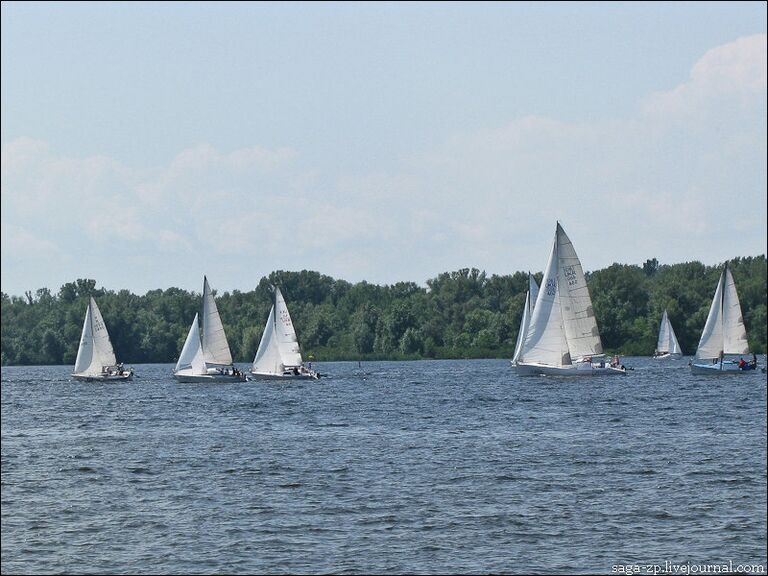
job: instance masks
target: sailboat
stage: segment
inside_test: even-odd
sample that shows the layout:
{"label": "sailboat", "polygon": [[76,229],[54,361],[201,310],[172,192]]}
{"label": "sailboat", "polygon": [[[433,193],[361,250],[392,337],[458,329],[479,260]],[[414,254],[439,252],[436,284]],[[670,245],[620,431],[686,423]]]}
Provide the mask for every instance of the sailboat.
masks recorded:
{"label": "sailboat", "polygon": [[615,356],[609,364],[603,361],[593,363],[593,358],[604,356],[599,332],[581,263],[570,240],[558,221],[552,249],[542,282],[516,363],[515,369],[519,375],[560,375],[564,376],[625,375],[626,371]]}
{"label": "sailboat", "polygon": [[525,339],[528,327],[534,307],[537,296],[540,289],[532,275],[529,271],[528,277],[529,281],[529,290],[527,291],[517,339],[514,353],[511,362],[514,367],[517,364],[522,346]]}
{"label": "sailboat", "polygon": [[118,364],[105,322],[93,297],[89,297],[88,303],[76,360],[72,376],[75,380],[86,381],[123,381],[132,380],[134,373],[133,369],[124,369],[122,363]]}
{"label": "sailboat", "polygon": [[672,358],[677,359],[682,356],[682,351],[668,316],[667,310],[665,308],[661,321],[656,349],[653,358],[660,359]]}
{"label": "sailboat", "polygon": [[246,380],[245,374],[234,367],[230,349],[214,298],[206,277],[204,276],[202,322],[202,338],[198,323],[198,315],[196,314],[186,339],[174,371],[174,376],[179,382],[186,383],[205,382],[209,383],[218,382],[237,382]]}
{"label": "sailboat", "polygon": [[752,362],[740,361],[724,358],[725,355],[743,355],[749,353],[749,347],[739,299],[733,277],[727,262],[721,273],[695,357],[690,365],[693,374],[726,374],[739,373],[755,369],[757,363],[754,354]]}
{"label": "sailboat", "polygon": [[251,380],[264,379],[319,379],[320,373],[304,365],[294,327],[283,296],[279,288],[275,286],[273,290],[273,302],[258,349],[254,358],[250,374]]}

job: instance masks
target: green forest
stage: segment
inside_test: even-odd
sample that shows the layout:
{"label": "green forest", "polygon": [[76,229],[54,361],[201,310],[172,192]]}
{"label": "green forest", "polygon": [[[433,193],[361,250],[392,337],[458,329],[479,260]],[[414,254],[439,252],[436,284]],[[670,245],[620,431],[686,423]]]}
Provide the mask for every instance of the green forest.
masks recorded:
{"label": "green forest", "polygon": [[[276,271],[261,279],[252,291],[215,294],[235,362],[252,362],[271,306],[271,285],[281,286],[305,357],[317,361],[385,359],[454,358],[511,358],[528,287],[528,272],[489,276],[475,268],[442,273],[421,286],[411,281],[382,286],[363,282],[354,284],[312,271]],[[88,297],[94,296],[106,322],[118,360],[127,363],[171,363],[177,359],[195,313],[201,311],[201,294],[174,288],[151,290],[141,297],[126,290],[114,291],[98,287],[95,279],[79,279],[64,285],[55,293],[45,287],[18,297],[2,293],[1,365],[74,364]],[[723,265],[707,267],[698,261],[662,266],[653,258],[642,266],[617,264],[586,274],[605,351],[638,357],[653,354],[660,322],[665,307],[685,354],[694,354]],[[752,351],[766,353],[766,256],[730,260]],[[541,271],[534,276],[541,283]]]}

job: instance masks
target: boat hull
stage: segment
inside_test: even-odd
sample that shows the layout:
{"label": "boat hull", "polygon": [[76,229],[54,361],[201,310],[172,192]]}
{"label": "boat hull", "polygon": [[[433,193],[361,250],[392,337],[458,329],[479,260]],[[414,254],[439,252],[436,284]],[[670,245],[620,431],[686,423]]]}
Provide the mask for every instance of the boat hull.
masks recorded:
{"label": "boat hull", "polygon": [[691,363],[690,367],[692,374],[703,375],[703,374],[714,375],[748,374],[756,372],[755,368],[747,364],[747,367],[743,369],[739,368],[738,363],[730,361],[725,361],[712,364]]}
{"label": "boat hull", "polygon": [[244,374],[240,376],[235,375],[211,374],[174,374],[174,376],[178,382],[183,383],[234,383],[247,381]]}
{"label": "boat hull", "polygon": [[71,374],[72,378],[78,381],[91,382],[107,382],[130,381],[133,379],[133,372],[123,374],[95,375]]}
{"label": "boat hull", "polygon": [[281,381],[304,380],[316,380],[320,378],[320,374],[314,372],[310,374],[301,374],[297,375],[293,374],[280,374],[258,373],[251,372],[249,375],[250,380],[273,380]]}
{"label": "boat hull", "polygon": [[682,354],[672,353],[664,353],[666,354],[661,354],[653,356],[653,359],[659,360],[664,359],[680,359],[682,356]]}
{"label": "boat hull", "polygon": [[564,376],[568,377],[577,376],[603,376],[626,375],[626,370],[621,368],[616,368],[609,366],[602,366],[586,363],[560,367],[535,364],[529,364],[519,363],[513,366],[517,374],[523,376]]}

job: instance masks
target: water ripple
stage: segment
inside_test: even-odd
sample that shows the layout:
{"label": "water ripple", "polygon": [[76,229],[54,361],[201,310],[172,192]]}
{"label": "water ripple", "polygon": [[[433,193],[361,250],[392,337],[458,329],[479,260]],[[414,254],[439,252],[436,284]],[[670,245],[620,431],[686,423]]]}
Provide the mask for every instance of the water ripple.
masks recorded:
{"label": "water ripple", "polygon": [[683,365],[626,359],[636,369],[626,378],[568,382],[553,378],[516,379],[507,360],[408,362],[327,363],[320,370],[333,376],[317,383],[197,386],[176,384],[167,365],[136,366],[141,377],[132,383],[101,386],[70,381],[71,366],[2,369],[2,573],[309,574],[610,573],[617,564],[714,561],[766,562],[766,382],[763,374],[710,380],[691,376]]}

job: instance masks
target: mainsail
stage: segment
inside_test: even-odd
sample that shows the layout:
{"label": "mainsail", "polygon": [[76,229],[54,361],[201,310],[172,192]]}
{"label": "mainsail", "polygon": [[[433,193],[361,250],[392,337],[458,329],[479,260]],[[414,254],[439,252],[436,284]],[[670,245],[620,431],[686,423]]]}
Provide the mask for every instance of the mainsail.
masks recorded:
{"label": "mainsail", "polygon": [[222,322],[211,290],[207,281],[207,277],[204,277],[202,332],[202,347],[204,360],[207,364],[223,366],[229,366],[233,363],[230,350]]}

